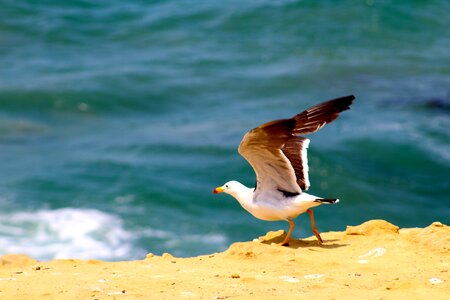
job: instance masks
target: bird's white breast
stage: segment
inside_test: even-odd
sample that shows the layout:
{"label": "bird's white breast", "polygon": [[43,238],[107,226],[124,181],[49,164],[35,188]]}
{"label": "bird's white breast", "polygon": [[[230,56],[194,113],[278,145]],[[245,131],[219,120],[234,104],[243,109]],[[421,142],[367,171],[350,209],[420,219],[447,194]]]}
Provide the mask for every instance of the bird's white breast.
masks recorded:
{"label": "bird's white breast", "polygon": [[317,197],[304,193],[294,197],[285,197],[277,191],[270,193],[263,193],[255,194],[251,202],[245,203],[241,203],[242,206],[254,216],[259,219],[270,221],[284,220],[296,218],[299,214],[303,213],[310,208],[321,204],[313,201],[318,198]]}

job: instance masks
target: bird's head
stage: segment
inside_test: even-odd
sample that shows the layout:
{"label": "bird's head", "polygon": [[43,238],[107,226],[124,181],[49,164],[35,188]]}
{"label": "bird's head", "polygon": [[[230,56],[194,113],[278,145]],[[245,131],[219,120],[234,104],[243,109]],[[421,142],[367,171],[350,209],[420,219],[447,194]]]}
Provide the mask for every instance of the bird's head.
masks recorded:
{"label": "bird's head", "polygon": [[230,181],[221,186],[220,186],[214,189],[212,193],[216,194],[224,192],[232,195],[239,191],[242,187],[243,185],[240,183],[236,181]]}

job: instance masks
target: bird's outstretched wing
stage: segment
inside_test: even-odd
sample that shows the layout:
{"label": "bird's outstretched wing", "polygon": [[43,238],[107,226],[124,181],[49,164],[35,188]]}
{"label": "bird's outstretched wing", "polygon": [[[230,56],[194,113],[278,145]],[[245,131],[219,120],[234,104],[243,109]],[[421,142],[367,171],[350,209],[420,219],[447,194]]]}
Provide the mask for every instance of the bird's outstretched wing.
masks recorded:
{"label": "bird's outstretched wing", "polygon": [[307,154],[307,148],[309,144],[309,139],[299,136],[317,131],[326,124],[331,122],[337,118],[340,112],[349,109],[355,97],[352,95],[327,101],[306,110],[289,119],[276,120],[262,125],[251,130],[245,135],[240,144],[238,151],[250,164],[253,168],[256,174],[258,188],[266,189],[276,189],[289,194],[297,194],[308,189],[309,185]]}

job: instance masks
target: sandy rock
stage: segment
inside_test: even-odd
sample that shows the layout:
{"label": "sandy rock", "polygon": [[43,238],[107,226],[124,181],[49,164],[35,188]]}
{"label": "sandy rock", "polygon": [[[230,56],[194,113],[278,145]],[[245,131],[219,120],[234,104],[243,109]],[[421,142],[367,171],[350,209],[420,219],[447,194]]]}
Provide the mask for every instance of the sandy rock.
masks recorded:
{"label": "sandy rock", "polygon": [[450,252],[450,226],[447,226],[439,222],[434,222],[429,226],[423,229],[418,228],[404,229],[401,230],[401,233],[405,235],[406,238],[410,240],[411,243],[414,243],[426,245],[429,249],[438,251],[443,252]]}
{"label": "sandy rock", "polygon": [[384,220],[371,220],[357,226],[347,226],[346,231],[346,235],[361,235],[368,236],[375,235],[394,234],[398,234],[400,228]]}
{"label": "sandy rock", "polygon": [[436,222],[425,228],[411,228],[399,230],[397,226],[382,220],[373,220],[357,226],[349,226],[345,232],[325,232],[321,234],[325,242],[321,245],[314,236],[301,240],[295,239],[296,230],[288,248],[274,244],[284,239],[284,231],[270,232],[256,241],[234,243],[225,252],[189,258],[175,258],[167,253],[160,256],[149,255],[143,260],[120,262],[102,262],[94,260],[55,260],[48,262],[38,262],[24,255],[8,255],[0,257],[0,299],[71,299],[182,299],[187,298],[210,299],[372,299],[447,299],[450,288],[450,275],[449,226]]}
{"label": "sandy rock", "polygon": [[1,256],[0,257],[0,266],[6,266],[4,265],[15,266],[22,266],[31,265],[37,263],[37,261],[24,254],[6,254]]}

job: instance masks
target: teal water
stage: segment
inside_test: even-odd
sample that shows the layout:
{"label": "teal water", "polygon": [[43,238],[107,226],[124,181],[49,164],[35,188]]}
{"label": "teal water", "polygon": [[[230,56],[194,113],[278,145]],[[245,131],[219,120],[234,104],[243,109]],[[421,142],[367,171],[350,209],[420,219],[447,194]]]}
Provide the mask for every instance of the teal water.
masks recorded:
{"label": "teal water", "polygon": [[[291,116],[321,101],[353,93],[357,98],[351,110],[344,113],[337,121],[311,136],[309,155],[310,164],[311,194],[342,199],[338,206],[320,206],[315,211],[319,231],[340,230],[370,219],[383,218],[402,227],[426,226],[436,220],[450,224],[450,2],[445,0],[425,1],[186,1],[33,1],[0,0],[0,253],[26,253],[36,258],[73,257],[113,260],[142,258],[148,252],[190,256],[224,250],[231,242],[250,240],[270,230],[287,229],[287,222],[262,222],[248,214],[231,197],[211,195],[213,188],[233,178],[251,186],[255,181],[252,169],[237,153],[237,146],[246,131],[266,121]],[[303,237],[312,235],[307,216],[299,216],[294,236]]]}

